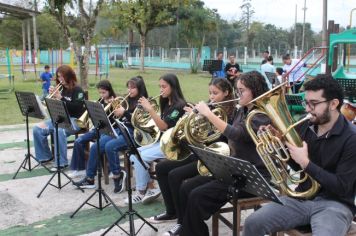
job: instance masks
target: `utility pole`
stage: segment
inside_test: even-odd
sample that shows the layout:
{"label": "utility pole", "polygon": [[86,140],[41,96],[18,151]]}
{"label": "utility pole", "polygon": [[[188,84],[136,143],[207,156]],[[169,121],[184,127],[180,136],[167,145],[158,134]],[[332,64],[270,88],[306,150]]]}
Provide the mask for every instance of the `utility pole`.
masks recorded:
{"label": "utility pole", "polygon": [[294,27],[295,25],[294,34],[294,47],[297,46],[296,36],[297,34],[297,5],[296,3],[295,10],[295,23]]}
{"label": "utility pole", "polygon": [[304,53],[304,49],[305,33],[305,26],[306,10],[307,10],[306,5],[306,0],[304,0],[304,7],[302,9],[304,12],[303,23],[302,38],[302,44],[301,49],[303,55]]}
{"label": "utility pole", "polygon": [[322,46],[327,46],[327,0],[323,0],[323,10],[322,27]]}

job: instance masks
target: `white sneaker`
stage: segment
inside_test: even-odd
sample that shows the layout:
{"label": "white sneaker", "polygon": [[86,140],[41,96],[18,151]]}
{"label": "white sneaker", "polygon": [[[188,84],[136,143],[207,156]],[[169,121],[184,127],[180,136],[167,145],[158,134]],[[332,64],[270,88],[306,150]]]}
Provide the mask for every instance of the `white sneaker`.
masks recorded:
{"label": "white sneaker", "polygon": [[[142,202],[142,200],[145,195],[141,194],[137,191],[136,193],[132,195],[132,204],[137,204]],[[125,204],[128,204],[129,203],[129,199],[127,197],[124,201]]]}
{"label": "white sneaker", "polygon": [[156,189],[148,189],[146,192],[146,193],[142,199],[142,203],[145,204],[147,204],[151,202],[157,198],[158,198],[161,193],[161,192],[159,188],[154,188]]}
{"label": "white sneaker", "polygon": [[70,178],[81,178],[86,176],[86,171],[84,170],[79,170],[81,171],[75,170],[67,174]]}

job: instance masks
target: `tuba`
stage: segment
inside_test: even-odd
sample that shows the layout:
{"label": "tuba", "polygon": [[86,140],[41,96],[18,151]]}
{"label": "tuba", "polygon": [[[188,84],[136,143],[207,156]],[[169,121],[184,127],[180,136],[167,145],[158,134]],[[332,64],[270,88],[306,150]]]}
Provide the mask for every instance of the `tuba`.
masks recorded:
{"label": "tuba", "polygon": [[[143,109],[142,106],[138,105],[132,114],[131,121],[132,126],[133,124],[134,130],[134,139],[137,144],[141,146],[144,146],[152,144],[156,142],[157,142],[160,137],[160,131],[159,129],[152,118],[151,118],[150,114]],[[155,97],[154,97],[149,100],[154,109],[158,114],[159,111],[159,106],[155,98],[161,95],[161,94]]]}
{"label": "tuba", "polygon": [[[250,112],[246,119],[246,128],[252,139],[256,145],[256,149],[264,164],[271,175],[274,182],[279,186],[281,190],[289,196],[299,198],[310,198],[314,196],[320,188],[320,185],[303,171],[297,171],[296,173],[290,174],[287,169],[287,163],[291,158],[289,153],[284,144],[284,140],[296,146],[301,147],[302,145],[302,140],[294,128],[294,127],[311,118],[309,115],[303,119],[295,123],[289,113],[283,90],[284,85],[288,82],[285,82],[251,101],[250,104],[254,104],[257,108]],[[252,127],[251,120],[257,114],[263,114],[268,116],[272,122],[273,126],[281,133],[282,138],[275,136],[269,129],[255,133]],[[309,180],[311,185],[309,189],[303,192],[298,192],[288,186],[288,183],[297,184],[302,183]]]}

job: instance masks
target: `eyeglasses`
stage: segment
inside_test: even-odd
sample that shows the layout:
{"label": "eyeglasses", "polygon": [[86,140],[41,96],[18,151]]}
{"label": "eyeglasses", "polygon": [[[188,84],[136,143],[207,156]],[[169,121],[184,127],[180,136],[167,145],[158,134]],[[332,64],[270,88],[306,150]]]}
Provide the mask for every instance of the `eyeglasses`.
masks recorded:
{"label": "eyeglasses", "polygon": [[309,102],[304,100],[303,102],[302,100],[302,105],[305,109],[307,106],[311,109],[314,110],[317,105],[325,102],[329,102],[330,100],[321,101],[317,102],[313,102],[311,101]]}

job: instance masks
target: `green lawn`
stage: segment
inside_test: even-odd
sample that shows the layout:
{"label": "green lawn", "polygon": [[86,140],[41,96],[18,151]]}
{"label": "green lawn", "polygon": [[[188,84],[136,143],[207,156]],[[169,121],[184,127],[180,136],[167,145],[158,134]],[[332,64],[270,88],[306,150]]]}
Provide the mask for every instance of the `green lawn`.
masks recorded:
{"label": "green lawn", "polygon": [[[208,92],[207,90],[210,79],[210,75],[206,73],[192,74],[188,71],[179,70],[175,71],[169,70],[160,70],[146,69],[146,71],[142,73],[137,69],[127,69],[111,68],[109,78],[113,85],[116,92],[120,94],[126,93],[126,81],[132,77],[140,74],[144,79],[150,96],[155,96],[159,94],[158,80],[160,76],[166,73],[175,73],[179,78],[184,95],[187,101],[194,102],[202,100],[207,100],[208,96]],[[14,93],[9,94],[0,94],[0,107],[2,114],[0,117],[0,125],[17,124],[24,123],[24,119],[20,112]],[[40,95],[41,93],[41,83],[35,80],[36,75],[32,72],[27,74],[27,78],[25,81],[20,71],[15,67],[15,90],[20,91],[30,91]],[[95,79],[95,76],[90,75],[89,82],[92,88],[89,89],[89,100],[98,100],[98,95],[95,88],[94,88],[99,79]],[[8,85],[8,79],[0,79],[0,90],[6,88]],[[30,122],[35,122],[37,121],[31,118]]]}

